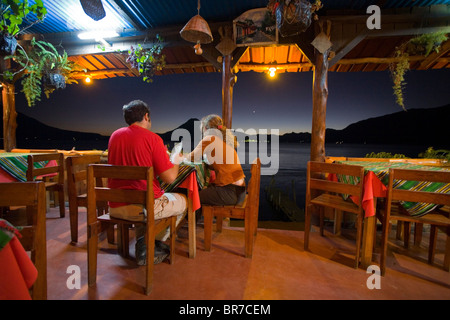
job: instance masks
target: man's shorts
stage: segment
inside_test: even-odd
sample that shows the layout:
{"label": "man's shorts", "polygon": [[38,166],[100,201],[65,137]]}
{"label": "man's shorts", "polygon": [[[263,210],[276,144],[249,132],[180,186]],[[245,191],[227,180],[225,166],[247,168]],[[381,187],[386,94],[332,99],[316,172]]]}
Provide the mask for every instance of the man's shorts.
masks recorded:
{"label": "man's shorts", "polygon": [[[159,198],[156,198],[154,204],[154,212],[155,220],[165,218],[176,215],[184,215],[187,209],[187,200],[185,195],[177,193],[166,193]],[[129,205],[122,206],[115,208],[110,208],[110,217],[136,222],[140,221],[144,221],[146,213],[143,205],[131,204]]]}

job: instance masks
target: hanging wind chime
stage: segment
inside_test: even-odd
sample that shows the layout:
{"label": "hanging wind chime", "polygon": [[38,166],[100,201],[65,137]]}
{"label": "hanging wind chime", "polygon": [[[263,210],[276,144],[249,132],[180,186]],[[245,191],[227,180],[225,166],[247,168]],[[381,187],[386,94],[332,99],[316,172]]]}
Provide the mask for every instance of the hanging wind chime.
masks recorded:
{"label": "hanging wind chime", "polygon": [[213,42],[213,37],[210,29],[208,24],[205,19],[200,16],[200,0],[198,0],[198,4],[197,11],[198,9],[198,14],[190,19],[186,25],[184,26],[180,32],[181,37],[185,40],[190,42],[197,43],[194,47],[196,55],[201,55],[203,51],[200,44],[205,44]]}

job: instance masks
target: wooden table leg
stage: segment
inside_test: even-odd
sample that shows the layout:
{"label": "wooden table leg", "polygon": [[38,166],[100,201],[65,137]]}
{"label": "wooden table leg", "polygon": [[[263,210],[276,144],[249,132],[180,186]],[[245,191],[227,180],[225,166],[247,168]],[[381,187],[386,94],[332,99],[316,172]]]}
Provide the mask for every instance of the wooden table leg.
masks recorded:
{"label": "wooden table leg", "polygon": [[376,224],[376,215],[371,217],[364,217],[362,244],[361,249],[361,264],[362,268],[367,269],[367,267],[371,265],[372,260],[373,246],[374,235]]}
{"label": "wooden table leg", "polygon": [[189,258],[195,258],[196,254],[196,217],[195,212],[193,209],[192,199],[188,196],[188,222],[189,242]]}

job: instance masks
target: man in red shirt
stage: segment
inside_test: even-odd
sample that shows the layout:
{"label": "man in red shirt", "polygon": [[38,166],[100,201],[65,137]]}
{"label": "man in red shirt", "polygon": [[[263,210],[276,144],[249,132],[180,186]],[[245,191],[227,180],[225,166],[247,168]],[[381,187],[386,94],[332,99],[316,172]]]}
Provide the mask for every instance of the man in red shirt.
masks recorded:
{"label": "man in red shirt", "polygon": [[[136,99],[123,107],[124,119],[129,126],[118,129],[110,137],[108,148],[108,164],[153,167],[154,175],[153,187],[155,201],[154,210],[155,220],[171,216],[177,215],[177,225],[187,212],[187,201],[184,195],[176,193],[165,193],[161,188],[157,176],[165,183],[172,183],[177,177],[181,156],[176,155],[173,160],[176,164],[172,163],[160,136],[150,131],[151,127],[150,110],[146,103]],[[123,203],[110,203],[110,215],[113,217],[133,221],[142,221],[144,218],[143,206]],[[136,227],[136,260],[138,265],[146,264],[145,230],[145,226]],[[154,263],[159,263],[167,257],[167,246],[163,243],[169,235],[168,230],[157,236],[158,240],[155,245],[155,254]],[[146,181],[131,181],[110,179],[108,187],[115,188],[135,189],[146,190]]]}

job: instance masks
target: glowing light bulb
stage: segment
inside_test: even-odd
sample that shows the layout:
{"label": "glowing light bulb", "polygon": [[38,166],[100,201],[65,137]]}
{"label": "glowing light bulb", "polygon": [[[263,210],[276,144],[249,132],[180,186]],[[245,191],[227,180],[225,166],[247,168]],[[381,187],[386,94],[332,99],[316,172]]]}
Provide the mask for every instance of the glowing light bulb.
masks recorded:
{"label": "glowing light bulb", "polygon": [[88,77],[86,78],[85,79],[85,83],[90,84],[91,83],[91,79],[92,78]]}
{"label": "glowing light bulb", "polygon": [[276,69],[275,67],[271,67],[269,70],[269,76],[271,77],[275,77],[276,73]]}

